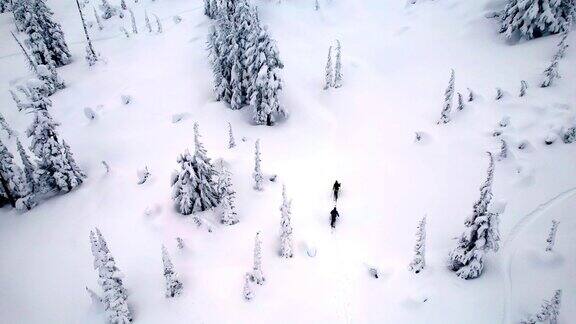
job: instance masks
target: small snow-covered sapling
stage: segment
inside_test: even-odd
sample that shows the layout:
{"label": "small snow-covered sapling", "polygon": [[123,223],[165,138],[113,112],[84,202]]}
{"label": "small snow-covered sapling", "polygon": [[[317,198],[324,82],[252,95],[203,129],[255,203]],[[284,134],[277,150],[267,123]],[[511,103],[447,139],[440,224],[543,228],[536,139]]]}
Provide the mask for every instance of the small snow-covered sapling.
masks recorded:
{"label": "small snow-covered sapling", "polygon": [[249,274],[251,273],[246,273],[245,276],[245,280],[244,284],[243,295],[246,300],[250,300],[254,298],[254,292],[252,284],[252,276]]}
{"label": "small snow-covered sapling", "polygon": [[130,38],[130,36],[127,30],[125,29],[127,28],[121,27],[120,26],[120,31],[123,33],[126,38]]}
{"label": "small snow-covered sapling", "polygon": [[504,94],[503,90],[502,89],[497,87],[496,89],[496,93],[495,100],[499,100],[503,98]]}
{"label": "small snow-covered sapling", "polygon": [[464,102],[462,94],[459,92],[458,91],[457,96],[458,104],[457,109],[461,111],[462,110],[464,109]]}
{"label": "small snow-covered sapling", "polygon": [[523,97],[527,94],[526,93],[528,86],[527,82],[524,80],[522,80],[521,83],[520,92],[519,97]]}
{"label": "small snow-covered sapling", "polygon": [[420,142],[422,139],[422,133],[420,132],[415,132],[415,142]]}
{"label": "small snow-covered sapling", "polygon": [[506,127],[508,126],[510,121],[510,117],[507,116],[502,118],[499,124],[502,127]]}
{"label": "small snow-covered sapling", "polygon": [[501,137],[501,142],[500,151],[498,156],[499,160],[502,160],[507,158],[508,156],[508,146],[506,141],[502,138]]}
{"label": "small snow-covered sapling", "polygon": [[130,104],[132,100],[132,97],[129,95],[122,95],[121,98],[123,104],[126,105]]}
{"label": "small snow-covered sapling", "polygon": [[89,120],[93,120],[96,119],[96,115],[95,111],[91,108],[89,107],[85,107],[84,110],[84,114]]}
{"label": "small snow-covered sapling", "polygon": [[545,138],[544,142],[545,142],[546,145],[551,145],[556,141],[557,137],[558,136],[554,133],[549,133]]}
{"label": "small snow-covered sapling", "polygon": [[550,301],[546,300],[543,303],[539,312],[527,319],[521,321],[520,324],[533,324],[547,322],[551,324],[557,324],[558,320],[561,303],[562,290],[556,290],[553,297]]}
{"label": "small snow-covered sapling", "polygon": [[176,15],[177,16],[173,16],[173,20],[175,24],[179,24],[182,20],[182,18],[180,16]]}
{"label": "small snow-covered sapling", "polygon": [[547,244],[546,251],[548,252],[552,252],[555,244],[556,234],[558,228],[559,222],[555,220],[552,220],[552,223],[547,240],[546,239]]}
{"label": "small snow-covered sapling", "polygon": [[177,237],[176,239],[177,243],[177,248],[181,250],[184,249],[185,245],[184,241],[181,237]]}
{"label": "small snow-covered sapling", "polygon": [[380,278],[379,277],[379,273],[377,268],[371,267],[369,269],[369,274],[376,279]]}
{"label": "small snow-covered sapling", "polygon": [[101,163],[104,167],[105,168],[105,172],[106,174],[110,173],[111,169],[107,162],[103,160],[102,159]]}
{"label": "small snow-covered sapling", "polygon": [[228,148],[231,149],[235,147],[236,145],[233,133],[232,127],[230,121],[228,124],[228,136],[229,134]]}
{"label": "small snow-covered sapling", "polygon": [[473,91],[469,88],[467,88],[468,92],[468,102],[472,102],[473,101],[475,96],[474,95]]}
{"label": "small snow-covered sapling", "polygon": [[147,166],[145,166],[145,168],[137,171],[138,183],[138,184],[142,184],[146,182],[149,178],[151,174],[150,173]]}

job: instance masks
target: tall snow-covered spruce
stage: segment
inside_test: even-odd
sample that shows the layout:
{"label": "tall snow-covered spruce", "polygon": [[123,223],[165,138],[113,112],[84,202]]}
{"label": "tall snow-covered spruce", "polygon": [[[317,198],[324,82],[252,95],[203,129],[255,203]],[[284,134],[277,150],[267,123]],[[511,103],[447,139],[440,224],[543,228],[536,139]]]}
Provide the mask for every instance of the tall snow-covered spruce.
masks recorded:
{"label": "tall snow-covered spruce", "polygon": [[548,252],[552,252],[555,244],[557,230],[558,228],[559,222],[555,220],[552,220],[552,223],[547,240],[546,239],[547,244],[546,251]]}
{"label": "tall snow-covered spruce", "polygon": [[94,268],[98,271],[99,277],[98,282],[103,292],[101,300],[104,306],[109,323],[116,324],[123,324],[132,322],[133,318],[132,314],[128,306],[127,299],[127,293],[124,287],[121,273],[118,267],[116,266],[114,257],[112,256],[104,239],[98,228],[90,232],[91,251],[94,257]]}
{"label": "tall snow-covered spruce", "polygon": [[450,122],[450,115],[453,97],[454,95],[455,73],[455,72],[452,68],[448,87],[446,88],[444,96],[444,101],[443,108],[442,110],[440,120],[439,118],[438,124],[442,123],[446,124],[446,123]]}
{"label": "tall snow-covered spruce", "polygon": [[501,21],[500,32],[505,34],[506,38],[511,38],[517,35],[525,39],[530,39],[539,37],[550,34],[554,34],[568,31],[573,23],[576,21],[576,1],[572,0],[508,0],[508,3],[500,15]]}
{"label": "tall snow-covered spruce", "polygon": [[197,123],[195,123],[194,128],[195,151],[193,156],[187,151],[180,155],[177,161],[180,165],[181,169],[173,174],[172,181],[172,197],[176,205],[177,210],[182,214],[186,215],[210,209],[218,205],[219,197],[216,180],[215,178],[217,174],[200,140],[200,136]]}
{"label": "tall snow-covered spruce", "polygon": [[231,173],[223,167],[221,167],[219,178],[220,207],[220,223],[227,225],[233,225],[239,222],[238,217],[235,208],[235,202],[234,204],[235,194],[236,194],[233,188],[231,177]]}
{"label": "tall snow-covered spruce", "polygon": [[46,53],[36,53],[40,56],[46,54],[50,57],[40,57],[36,62],[39,64],[53,63],[57,67],[65,65],[71,62],[71,55],[65,40],[63,32],[59,23],[54,20],[52,11],[46,4],[46,0],[35,0],[30,2],[26,16],[25,24],[27,27],[26,32],[30,35],[35,32],[39,33],[43,43],[46,47]]}
{"label": "tall snow-covered spruce", "polygon": [[44,193],[53,191],[60,192],[67,192],[77,187],[82,184],[86,176],[77,165],[68,146],[59,136],[56,130],[59,124],[53,120],[49,112],[52,104],[50,100],[40,93],[38,82],[32,82],[28,84],[27,95],[29,101],[25,104],[25,108],[34,114],[33,122],[27,130],[27,135],[31,140],[31,144],[30,149],[38,159],[35,177],[37,179],[38,191]]}
{"label": "tall snow-covered spruce", "polygon": [[426,232],[426,217],[425,215],[419,223],[417,228],[416,239],[416,243],[414,249],[415,254],[413,259],[409,266],[409,270],[414,273],[418,274],[424,269],[425,265],[425,254]]}
{"label": "tall snow-covered spruce", "polygon": [[280,209],[281,213],[280,244],[280,256],[284,258],[290,258],[294,256],[293,249],[293,236],[291,222],[291,200],[288,200],[286,192],[286,188],[284,184],[282,191],[282,203]]}
{"label": "tall snow-covered spruce", "polygon": [[465,222],[466,229],[458,240],[457,246],[449,254],[449,268],[457,274],[460,278],[467,279],[471,279],[479,277],[482,273],[484,268],[484,258],[487,252],[492,251],[496,252],[499,247],[498,214],[490,212],[488,208],[493,196],[492,193],[492,185],[494,174],[494,159],[491,153],[488,153],[490,161],[486,179],[484,183],[480,188],[480,197],[474,205],[472,215],[467,218]]}
{"label": "tall snow-covered spruce", "polygon": [[163,272],[165,279],[165,296],[168,298],[179,296],[182,292],[183,287],[182,283],[178,278],[178,274],[175,272],[173,264],[169,256],[167,249],[162,245],[162,252]]}

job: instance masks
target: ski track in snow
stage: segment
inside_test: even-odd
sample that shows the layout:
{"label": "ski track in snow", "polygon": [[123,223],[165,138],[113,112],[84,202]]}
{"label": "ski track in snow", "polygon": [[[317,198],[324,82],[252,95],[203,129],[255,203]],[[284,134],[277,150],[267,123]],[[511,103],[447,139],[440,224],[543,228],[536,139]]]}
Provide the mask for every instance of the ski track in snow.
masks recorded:
{"label": "ski track in snow", "polygon": [[511,230],[503,245],[505,250],[504,255],[504,290],[505,290],[503,315],[502,319],[502,323],[513,323],[511,310],[512,306],[512,261],[517,249],[516,240],[526,227],[541,216],[545,216],[547,211],[561,202],[571,197],[576,196],[576,187],[572,187],[556,195],[550,199],[540,204],[534,209],[523,217]]}

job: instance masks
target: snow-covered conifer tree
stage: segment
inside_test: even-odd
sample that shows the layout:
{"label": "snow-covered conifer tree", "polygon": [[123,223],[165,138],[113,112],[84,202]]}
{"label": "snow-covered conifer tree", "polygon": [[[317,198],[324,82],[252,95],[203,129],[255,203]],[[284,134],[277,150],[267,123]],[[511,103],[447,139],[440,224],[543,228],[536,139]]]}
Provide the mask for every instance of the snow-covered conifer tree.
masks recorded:
{"label": "snow-covered conifer tree", "polygon": [[554,34],[568,31],[576,18],[576,3],[572,0],[508,0],[508,3],[500,16],[501,20],[500,32],[505,34],[506,37],[510,38],[518,34],[521,38],[530,39],[540,37],[549,34]]}
{"label": "snow-covered conifer tree", "polygon": [[128,8],[125,0],[121,0],[120,3],[121,9],[123,10],[127,10]]}
{"label": "snow-covered conifer tree", "polygon": [[314,6],[314,10],[317,11],[321,8],[320,7],[318,0],[315,0]]}
{"label": "snow-covered conifer tree", "polygon": [[284,258],[290,258],[294,256],[293,249],[293,242],[291,220],[291,200],[289,201],[286,194],[286,188],[284,184],[282,192],[282,203],[280,208],[281,214],[281,220],[280,243],[280,256]]}
{"label": "snow-covered conifer tree", "polygon": [[102,12],[102,18],[107,19],[109,19],[116,14],[115,10],[110,4],[107,0],[101,0],[100,8]]}
{"label": "snow-covered conifer tree", "polygon": [[265,188],[263,188],[263,184],[264,178],[261,169],[261,163],[260,142],[258,139],[255,143],[255,165],[253,174],[254,184],[254,189],[261,191]]}
{"label": "snow-covered conifer tree", "polygon": [[181,237],[177,237],[176,240],[177,241],[177,245],[178,249],[182,250],[183,248],[184,250],[185,245],[184,241]]}
{"label": "snow-covered conifer tree", "polygon": [[2,13],[7,12],[11,10],[10,1],[11,0],[0,0],[0,13]]}
{"label": "snow-covered conifer tree", "polygon": [[147,11],[145,11],[145,25],[149,33],[152,33],[152,27],[149,17],[147,13]]}
{"label": "snow-covered conifer tree", "polygon": [[486,180],[480,189],[480,197],[474,206],[472,215],[467,218],[465,222],[466,229],[461,236],[455,249],[451,251],[449,255],[450,261],[449,266],[451,270],[456,272],[459,277],[465,279],[471,279],[479,277],[482,273],[484,266],[484,258],[486,253],[491,250],[496,252],[499,248],[498,215],[487,210],[492,198],[492,185],[494,173],[494,160],[492,154],[488,153],[490,161]]}
{"label": "snow-covered conifer tree", "polygon": [[555,60],[559,60],[563,58],[567,49],[569,46],[566,42],[568,35],[569,31],[567,31],[562,34],[561,39],[557,46],[558,49],[553,58]]}
{"label": "snow-covered conifer tree", "polygon": [[25,16],[26,18],[24,24],[26,28],[26,32],[29,37],[29,45],[33,51],[36,63],[41,64],[52,64],[57,67],[71,63],[71,56],[63,34],[61,26],[53,18],[54,14],[46,4],[45,0],[37,0],[29,2]]}
{"label": "snow-covered conifer tree", "polygon": [[132,10],[133,9],[129,9],[129,11],[131,19],[132,32],[137,35],[138,31],[134,14]]}
{"label": "snow-covered conifer tree", "polygon": [[0,112],[0,129],[4,130],[7,134],[9,138],[14,136],[17,134],[11,128],[6,121],[3,115]]}
{"label": "snow-covered conifer tree", "polygon": [[233,188],[231,177],[231,173],[223,167],[222,167],[220,171],[219,180],[220,204],[220,223],[227,225],[233,225],[239,222],[237,214],[235,210],[235,202],[234,204],[235,194],[236,194]]}
{"label": "snow-covered conifer tree", "polygon": [[30,209],[35,205],[30,196],[31,194],[28,185],[20,168],[15,164],[13,155],[8,150],[6,146],[0,141],[0,205],[7,201],[12,207],[16,207],[21,210],[26,209]]}
{"label": "snow-covered conifer tree", "polygon": [[254,298],[254,291],[252,285],[252,277],[249,272],[245,274],[245,279],[243,291],[243,295],[246,300],[250,300]]}
{"label": "snow-covered conifer tree", "polygon": [[98,56],[93,47],[92,41],[91,41],[85,21],[84,16],[79,3],[78,0],[76,0],[76,2],[80,17],[81,17],[81,21],[83,25],[84,34],[87,41],[86,51],[86,55],[85,57],[88,64],[90,66],[94,65],[98,60]]}
{"label": "snow-covered conifer tree", "polygon": [[208,39],[208,46],[210,53],[210,58],[214,79],[216,100],[220,101],[221,100],[230,103],[232,95],[230,84],[230,80],[232,67],[229,56],[232,48],[232,26],[229,21],[221,17],[213,27]]}
{"label": "snow-covered conifer tree", "polygon": [[500,100],[504,95],[503,91],[502,89],[497,87],[496,89],[496,93],[495,100]]}
{"label": "snow-covered conifer tree", "polygon": [[96,22],[99,30],[103,30],[103,27],[100,17],[97,12],[95,7],[93,7],[93,11]]}
{"label": "snow-covered conifer tree", "polygon": [[473,91],[469,88],[467,88],[468,92],[468,102],[472,102],[474,99],[474,95]]}
{"label": "snow-covered conifer tree", "polygon": [[276,117],[286,117],[288,112],[280,105],[278,97],[282,87],[282,81],[278,72],[283,68],[275,42],[271,39],[266,29],[255,27],[252,34],[252,43],[255,47],[248,50],[247,64],[251,78],[250,86],[248,89],[248,94],[253,112],[253,119],[256,124],[270,126],[274,125]]}
{"label": "snow-covered conifer tree", "polygon": [[560,75],[558,71],[558,62],[557,60],[553,60],[551,64],[544,72],[544,77],[541,86],[542,88],[551,86],[554,82],[554,80],[559,79]]}
{"label": "snow-covered conifer tree", "polygon": [[527,94],[526,93],[528,86],[527,82],[524,80],[522,80],[520,90],[519,97],[523,97]]}
{"label": "snow-covered conifer tree", "polygon": [[552,223],[547,240],[546,239],[547,244],[546,251],[551,252],[553,249],[555,243],[556,233],[558,228],[559,222],[555,220],[552,220]]}
{"label": "snow-covered conifer tree", "polygon": [[24,174],[27,184],[29,188],[32,193],[36,192],[36,187],[34,175],[35,171],[35,167],[32,163],[27,153],[20,140],[17,137],[17,149],[24,168]]}
{"label": "snow-covered conifer tree", "polygon": [[179,296],[182,292],[183,287],[182,283],[178,278],[178,274],[174,271],[174,267],[168,253],[167,249],[162,245],[162,251],[163,271],[165,279],[165,296],[168,298]]}
{"label": "snow-covered conifer tree", "polygon": [[36,0],[30,2],[30,9],[26,14],[26,25],[29,29],[33,25],[37,26],[29,30],[27,29],[29,36],[31,32],[39,32],[42,39],[50,56],[50,60],[37,60],[37,64],[44,64],[52,62],[57,67],[71,63],[71,55],[65,40],[63,32],[59,23],[56,22],[53,17],[53,13],[46,4],[45,0]]}
{"label": "snow-covered conifer tree", "polygon": [[59,124],[53,120],[49,113],[48,108],[51,107],[51,101],[42,95],[35,86],[28,87],[30,101],[27,105],[28,109],[34,113],[34,119],[27,131],[27,136],[31,138],[31,143],[30,150],[35,154],[38,159],[38,163],[35,176],[40,192],[48,192],[53,190],[67,192],[82,184],[86,176],[76,164],[71,152],[67,144],[59,139],[56,129]]}
{"label": "snow-covered conifer tree", "polygon": [[158,16],[155,14],[153,14],[155,18],[156,25],[156,29],[157,33],[162,33],[163,31],[162,25],[160,20]]}
{"label": "snow-covered conifer tree", "polygon": [[253,270],[251,274],[251,279],[258,284],[261,285],[265,282],[265,278],[262,271],[262,241],[260,236],[260,232],[257,232],[256,235],[255,240],[254,255],[254,259]]}
{"label": "snow-covered conifer tree", "polygon": [[231,123],[228,123],[228,134],[229,139],[228,148],[231,149],[235,147],[236,146],[234,137],[232,128]]}
{"label": "snow-covered conifer tree", "polygon": [[342,86],[342,73],[341,52],[341,45],[339,40],[336,40],[337,45],[336,46],[335,62],[334,79],[334,88],[338,88]]}
{"label": "snow-covered conifer tree", "polygon": [[443,108],[440,119],[437,124],[444,123],[448,123],[450,120],[450,114],[454,92],[455,74],[454,70],[452,68],[448,87],[445,91],[445,96]]}
{"label": "snow-covered conifer tree", "polygon": [[30,4],[30,0],[11,0],[11,9],[16,27],[16,29],[20,32],[26,31],[26,12],[30,10],[29,8]]}
{"label": "snow-covered conifer tree", "polygon": [[332,46],[329,47],[329,48],[326,66],[325,69],[325,81],[324,90],[326,90],[331,87],[333,86],[333,78],[334,78],[333,74],[332,53]]}
{"label": "snow-covered conifer tree", "polygon": [[52,58],[52,56],[48,49],[46,42],[43,35],[43,30],[42,30],[37,16],[29,12],[26,12],[25,31],[28,36],[25,42],[27,47],[29,48],[34,61],[38,64],[56,66],[56,62]]}
{"label": "snow-covered conifer tree", "polygon": [[464,109],[464,102],[462,94],[459,91],[457,94],[457,98],[458,104],[457,109],[461,111],[462,110]]}
{"label": "snow-covered conifer tree", "polygon": [[550,301],[545,300],[541,307],[541,310],[536,314],[527,319],[521,321],[521,324],[534,324],[538,323],[547,322],[551,324],[557,324],[558,320],[561,303],[562,290],[556,290],[553,297]]}
{"label": "snow-covered conifer tree", "polygon": [[45,65],[38,65],[34,60],[27,52],[16,36],[12,33],[11,33],[13,37],[19,46],[27,60],[28,65],[38,79],[44,82],[44,87],[42,87],[42,91],[45,95],[50,96],[58,90],[65,88],[65,83],[60,79],[54,66],[49,64]]}
{"label": "snow-covered conifer tree", "polygon": [[173,175],[172,184],[173,193],[172,194],[173,199],[179,212],[186,215],[210,209],[218,205],[219,200],[219,196],[215,180],[216,172],[209,159],[201,142],[197,122],[194,126],[195,148],[195,152],[192,157],[187,151],[178,158],[181,169]]}
{"label": "snow-covered conifer tree", "polygon": [[500,139],[501,141],[500,151],[498,155],[499,160],[502,160],[507,158],[508,156],[508,147],[507,143],[504,139]]}
{"label": "snow-covered conifer tree", "polygon": [[415,254],[413,259],[409,266],[410,271],[417,274],[424,269],[425,265],[425,258],[426,224],[426,216],[424,216],[418,225],[417,230],[416,239],[417,237],[416,243],[414,249]]}
{"label": "snow-covered conifer tree", "polygon": [[111,323],[122,324],[132,322],[133,318],[127,302],[127,295],[126,290],[123,285],[122,275],[113,258],[102,235],[98,229],[90,233],[91,248],[94,256],[94,265],[99,274],[99,283],[103,292],[102,301],[104,305],[108,322]]}

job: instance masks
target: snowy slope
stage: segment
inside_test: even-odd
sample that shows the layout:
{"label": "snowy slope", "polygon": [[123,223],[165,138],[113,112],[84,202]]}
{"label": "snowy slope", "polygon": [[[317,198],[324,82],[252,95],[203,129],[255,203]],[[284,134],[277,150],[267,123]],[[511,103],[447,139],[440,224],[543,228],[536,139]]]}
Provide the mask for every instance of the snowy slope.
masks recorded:
{"label": "snowy slope", "polygon": [[[213,99],[205,40],[211,21],[204,16],[201,0],[128,0],[137,17],[140,33],[126,40],[118,28],[131,29],[128,18],[104,21],[105,30],[90,29],[95,46],[107,62],[90,68],[85,64],[81,24],[73,1],[48,1],[64,28],[75,62],[58,70],[68,87],[52,96],[53,114],[88,179],[77,191],[50,199],[24,215],[8,208],[0,209],[0,323],[103,323],[105,315],[92,307],[84,287],[97,288],[97,273],[93,270],[88,235],[95,225],[102,231],[122,272],[136,323],[513,323],[537,310],[543,298],[550,298],[554,289],[564,289],[560,324],[576,319],[575,238],[576,221],[570,214],[576,203],[576,144],[543,145],[544,137],[576,120],[576,43],[572,34],[567,55],[560,63],[561,80],[548,90],[536,87],[554,52],[557,35],[510,46],[497,32],[497,25],[483,16],[503,6],[503,1],[436,0],[408,7],[401,1],[363,0],[320,0],[321,11],[313,11],[313,0],[257,1],[262,21],[268,25],[285,65],[283,103],[291,113],[287,121],[273,128],[250,126],[248,109],[232,111]],[[197,121],[210,158],[223,158],[233,174],[240,223],[229,228],[216,225],[212,234],[173,211],[169,179],[179,153],[193,148],[193,123]],[[496,164],[494,194],[499,206],[505,208],[501,218],[502,250],[488,257],[483,277],[463,282],[445,267],[446,259],[479,193],[488,163],[485,151],[498,151],[499,141],[492,136],[502,118],[510,116],[510,125],[502,131],[511,148],[511,157]],[[16,110],[7,90],[31,76],[8,31],[14,28],[9,14],[0,15],[0,110],[22,139],[31,117]],[[436,125],[451,67],[456,70],[456,91],[474,90],[478,97],[446,125]],[[292,218],[297,250],[294,260],[277,257],[282,182],[293,200]],[[260,229],[264,242],[263,270],[267,280],[248,304],[242,297],[243,274],[251,269],[254,234]],[[322,91],[326,53],[336,38],[343,42],[344,86],[338,90]],[[184,295],[171,301],[164,298],[160,245],[165,244],[184,283]],[[412,256],[416,224],[427,213],[427,268],[417,277],[406,270]],[[263,193],[252,190],[253,146],[260,138],[264,173],[278,175],[277,183],[267,183]],[[333,205],[329,189],[336,178],[343,183],[337,232],[330,233],[327,216]],[[553,257],[543,253],[549,224],[552,218],[561,221]],[[144,10],[161,17],[165,33],[150,35],[144,28]],[[136,169],[148,167],[153,175],[145,185],[137,185]],[[227,121],[232,122],[238,148],[227,150]],[[521,79],[531,84],[526,97],[517,98]],[[99,114],[95,121],[86,120],[83,107],[91,107]],[[383,271],[379,280],[368,276],[368,264]],[[496,86],[507,91],[503,100],[494,101]],[[425,132],[424,143],[414,144],[414,131]],[[188,248],[177,251],[175,237],[183,237]],[[305,254],[305,245],[317,247],[315,259]],[[524,152],[515,148],[524,139],[532,144]],[[121,95],[133,95],[133,103],[122,105]],[[186,114],[180,123],[172,123],[173,114]],[[111,165],[111,174],[105,174],[101,160]],[[174,24],[173,15],[182,16],[182,23]]]}

